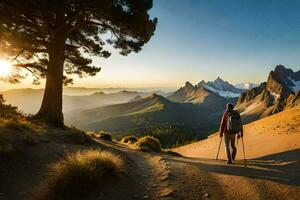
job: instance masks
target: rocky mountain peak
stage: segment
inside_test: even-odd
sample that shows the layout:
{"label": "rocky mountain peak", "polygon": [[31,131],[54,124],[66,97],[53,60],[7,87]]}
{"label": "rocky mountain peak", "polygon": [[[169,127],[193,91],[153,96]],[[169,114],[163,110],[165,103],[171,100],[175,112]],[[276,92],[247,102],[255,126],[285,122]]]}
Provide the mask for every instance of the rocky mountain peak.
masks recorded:
{"label": "rocky mountain peak", "polygon": [[207,83],[203,80],[201,81],[197,84],[198,89],[199,88],[202,87]]}
{"label": "rocky mountain peak", "polygon": [[300,85],[300,71],[296,72],[290,69],[286,68],[282,65],[277,65],[274,70],[270,72],[267,83],[267,88],[269,91],[281,96],[286,99],[291,93],[295,93],[299,90],[300,86],[298,87],[298,83]]}
{"label": "rocky mountain peak", "polygon": [[276,79],[277,79],[278,82],[284,82],[284,80],[285,80],[289,77],[293,76],[294,73],[293,70],[285,68],[283,65],[277,65],[274,70],[275,71],[272,71],[274,76],[272,77]]}
{"label": "rocky mountain peak", "polygon": [[[300,71],[296,72],[281,65],[277,65],[274,70],[270,72],[266,83],[261,84],[260,86],[252,89],[242,94],[239,99],[237,105],[238,110],[245,112],[241,114],[247,115],[247,113],[256,112],[256,115],[262,117],[270,115],[283,110],[288,105],[292,105],[297,102],[299,97],[297,96],[300,89]],[[251,118],[251,114],[249,114],[249,119]]]}
{"label": "rocky mountain peak", "polygon": [[190,88],[194,88],[194,86],[188,81],[186,81],[185,86],[185,87]]}

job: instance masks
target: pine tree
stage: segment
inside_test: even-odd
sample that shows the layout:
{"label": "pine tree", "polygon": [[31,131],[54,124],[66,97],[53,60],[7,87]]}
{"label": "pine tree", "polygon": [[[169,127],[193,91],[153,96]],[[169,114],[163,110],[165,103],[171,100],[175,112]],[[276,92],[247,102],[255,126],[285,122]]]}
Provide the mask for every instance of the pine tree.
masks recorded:
{"label": "pine tree", "polygon": [[[105,49],[108,44],[119,50],[121,55],[127,55],[132,52],[139,52],[144,44],[148,42],[156,30],[157,18],[151,19],[148,12],[152,7],[152,0],[35,0],[0,0],[0,50],[1,54],[13,59],[16,67],[30,71],[35,77],[34,82],[38,83],[41,78],[46,78],[46,82],[44,95],[41,107],[35,118],[43,120],[48,123],[58,127],[64,127],[62,108],[62,91],[63,83],[66,84],[73,82],[69,75],[76,74],[81,78],[87,76],[94,76],[101,68],[92,64],[91,56],[96,56],[106,58],[110,56],[110,52]],[[17,73],[8,80],[15,83],[25,77]]]}

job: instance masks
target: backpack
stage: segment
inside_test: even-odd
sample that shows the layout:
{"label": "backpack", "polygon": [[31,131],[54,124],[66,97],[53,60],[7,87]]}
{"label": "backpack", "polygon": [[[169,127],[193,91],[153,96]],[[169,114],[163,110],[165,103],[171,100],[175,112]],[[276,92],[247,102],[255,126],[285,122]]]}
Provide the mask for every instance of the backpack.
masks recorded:
{"label": "backpack", "polygon": [[241,122],[241,118],[239,112],[235,111],[230,111],[232,112],[226,112],[228,113],[227,122],[227,132],[231,134],[238,134],[241,130],[242,123]]}

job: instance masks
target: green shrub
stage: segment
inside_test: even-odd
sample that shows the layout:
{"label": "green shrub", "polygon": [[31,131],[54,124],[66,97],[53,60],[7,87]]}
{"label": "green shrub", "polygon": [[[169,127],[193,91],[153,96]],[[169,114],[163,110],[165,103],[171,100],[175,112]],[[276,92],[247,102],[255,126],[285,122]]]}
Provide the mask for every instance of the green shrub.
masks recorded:
{"label": "green shrub", "polygon": [[127,144],[133,144],[137,142],[139,138],[133,135],[128,135],[130,136],[126,136],[121,139],[121,142]]}
{"label": "green shrub", "polygon": [[160,152],[161,150],[161,144],[159,140],[151,136],[144,136],[144,137],[137,139],[139,140],[135,143],[135,147],[140,150],[143,151],[150,151],[148,150],[153,151]]}
{"label": "green shrub", "polygon": [[98,138],[109,141],[112,141],[112,134],[107,132],[100,132]]}
{"label": "green shrub", "polygon": [[68,197],[77,196],[82,196],[86,195],[93,190],[101,188],[101,186],[105,185],[108,181],[113,180],[122,173],[124,167],[124,163],[120,157],[112,153],[106,151],[92,150],[88,150],[84,151],[80,151],[72,153],[68,153],[65,157],[52,164],[50,167],[48,182],[50,195],[54,196],[56,198]]}

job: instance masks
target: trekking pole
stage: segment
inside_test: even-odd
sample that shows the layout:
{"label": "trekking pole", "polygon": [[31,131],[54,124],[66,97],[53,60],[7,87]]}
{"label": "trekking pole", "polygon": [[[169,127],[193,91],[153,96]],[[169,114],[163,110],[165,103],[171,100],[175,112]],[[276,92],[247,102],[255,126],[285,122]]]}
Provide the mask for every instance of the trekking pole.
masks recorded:
{"label": "trekking pole", "polygon": [[243,148],[244,160],[244,164],[246,168],[246,160],[245,151],[243,138],[242,136],[242,142]]}
{"label": "trekking pole", "polygon": [[220,141],[217,154],[216,156],[216,160],[218,160],[219,153],[222,140],[223,136],[222,138],[221,136]]}

